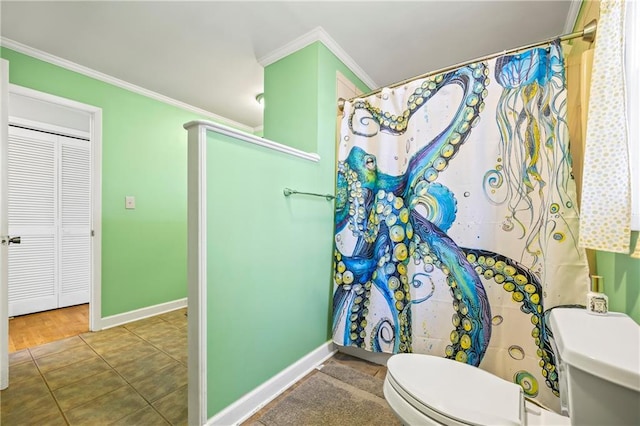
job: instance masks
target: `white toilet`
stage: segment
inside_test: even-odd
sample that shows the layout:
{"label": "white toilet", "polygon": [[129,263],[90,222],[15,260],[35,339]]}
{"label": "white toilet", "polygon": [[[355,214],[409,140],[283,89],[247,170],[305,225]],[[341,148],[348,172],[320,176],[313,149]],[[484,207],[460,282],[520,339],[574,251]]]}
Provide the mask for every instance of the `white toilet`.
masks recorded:
{"label": "white toilet", "polygon": [[551,311],[550,320],[558,362],[562,415],[544,409],[525,399],[519,385],[509,382],[473,366],[436,356],[413,354],[400,354],[392,356],[387,363],[388,370],[384,384],[384,395],[391,408],[404,424],[409,425],[640,425],[640,326],[625,314],[611,313],[605,316],[592,315],[581,309],[556,308]]}

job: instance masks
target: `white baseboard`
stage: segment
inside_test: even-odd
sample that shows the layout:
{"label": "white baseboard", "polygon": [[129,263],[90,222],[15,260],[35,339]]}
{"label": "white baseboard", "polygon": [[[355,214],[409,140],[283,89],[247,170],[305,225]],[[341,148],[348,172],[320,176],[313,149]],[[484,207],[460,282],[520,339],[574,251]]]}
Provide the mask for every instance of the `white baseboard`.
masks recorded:
{"label": "white baseboard", "polygon": [[244,421],[278,396],[292,385],[333,355],[336,351],[335,346],[330,340],[279,373],[218,413],[207,421],[206,426],[221,425],[238,425]]}
{"label": "white baseboard", "polygon": [[187,298],[186,298],[176,300],[159,304],[107,317],[102,318],[100,322],[100,327],[96,331],[110,328],[128,323],[175,310],[183,308],[187,306]]}

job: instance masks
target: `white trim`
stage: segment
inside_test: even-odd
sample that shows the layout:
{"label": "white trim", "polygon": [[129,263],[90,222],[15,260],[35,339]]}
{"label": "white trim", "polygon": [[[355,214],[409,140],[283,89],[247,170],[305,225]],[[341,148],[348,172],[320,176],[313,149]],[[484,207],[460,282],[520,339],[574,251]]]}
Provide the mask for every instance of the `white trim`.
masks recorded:
{"label": "white trim", "polygon": [[[68,108],[82,111],[89,114],[93,114],[99,111],[101,112],[101,108],[79,102],[66,98],[39,91],[26,87],[14,84],[9,84],[9,93],[34,99],[40,101],[54,104]],[[66,134],[72,136],[91,137],[91,132],[84,132],[80,130],[76,130],[60,127],[46,122],[46,130],[54,130],[58,128]],[[10,117],[10,123],[19,122],[30,122],[34,127],[32,128],[38,129],[42,127],[38,122],[15,117]]]}
{"label": "white trim", "polygon": [[334,355],[336,351],[335,346],[331,341],[328,341],[280,372],[221,411],[207,421],[206,425],[237,425],[241,423],[270,402],[287,389],[329,358]]}
{"label": "white trim", "polygon": [[315,162],[319,162],[320,158],[319,154],[305,152],[276,142],[234,129],[230,127],[216,123],[202,120],[190,121],[184,125],[185,129],[190,130],[197,127],[201,128],[238,139],[273,150]]}
{"label": "white trim", "polygon": [[[8,192],[8,174],[7,170],[8,162],[8,95],[9,65],[8,61],[0,58],[0,173],[3,173],[0,177],[0,237],[4,239],[7,235],[8,231],[7,227],[8,219],[8,200],[5,196]],[[8,353],[8,247],[0,243],[0,355],[0,389],[4,389],[8,387],[9,382]]]}
{"label": "white trim", "polygon": [[573,32],[582,4],[582,0],[571,0],[570,6],[565,23],[563,32],[564,34]]}
{"label": "white trim", "polygon": [[[69,99],[15,84],[9,83],[9,93],[36,100],[53,104],[60,106],[85,112],[90,115],[99,111],[101,114],[101,108],[79,102]],[[91,128],[88,133],[81,130],[57,126],[49,123],[44,123],[23,118],[9,116],[9,124],[15,124],[22,125],[37,130],[51,131],[58,132],[64,135],[92,139]]]}
{"label": "white trim", "polygon": [[[92,273],[92,282],[90,288],[89,321],[89,330],[96,331],[102,330],[101,305],[101,228],[102,184],[102,109],[97,107],[14,84],[8,84],[10,93],[82,111],[88,113],[90,122],[89,138],[91,145],[91,174],[92,186],[91,190],[92,228],[93,233],[91,265]],[[46,130],[60,128],[49,124],[45,126],[36,124],[34,128],[40,128]],[[20,119],[10,118],[13,123],[21,121]],[[64,129],[64,133],[70,133],[70,129]],[[21,120],[25,122],[30,120]]]}
{"label": "white trim", "polygon": [[13,116],[9,116],[9,125],[14,125],[40,131],[51,132],[66,136],[70,136],[90,140],[91,132],[85,132],[80,130],[68,128],[46,123],[45,125],[41,122]]}
{"label": "white trim", "polygon": [[4,47],[63,68],[121,88],[150,98],[194,113],[226,124],[248,132],[252,132],[253,128],[241,123],[188,104],[158,93],[127,82],[103,73],[31,47],[4,37],[0,37],[0,46]]}
{"label": "white trim", "polygon": [[188,131],[188,171],[187,199],[188,215],[188,298],[190,302],[188,321],[188,424],[193,425],[201,425],[205,423],[207,418],[207,227],[207,198],[206,161],[207,127],[203,125],[189,126],[190,124],[184,126]]}
{"label": "white trim", "polygon": [[92,273],[92,284],[90,294],[90,302],[89,331],[98,331],[102,329],[102,287],[101,283],[102,271],[102,254],[101,250],[102,246],[102,187],[102,109],[97,107],[91,116],[90,135],[91,151],[92,189],[91,187],[92,200],[92,263],[91,267]]}
{"label": "white trim", "polygon": [[379,87],[371,78],[322,27],[319,26],[268,54],[258,59],[258,63],[265,67],[305,47],[317,41],[321,42],[348,68],[363,82],[372,90]]}
{"label": "white trim", "polygon": [[129,323],[135,321],[169,312],[186,307],[187,305],[187,298],[184,298],[155,305],[103,318],[102,321],[102,329],[106,329]]}

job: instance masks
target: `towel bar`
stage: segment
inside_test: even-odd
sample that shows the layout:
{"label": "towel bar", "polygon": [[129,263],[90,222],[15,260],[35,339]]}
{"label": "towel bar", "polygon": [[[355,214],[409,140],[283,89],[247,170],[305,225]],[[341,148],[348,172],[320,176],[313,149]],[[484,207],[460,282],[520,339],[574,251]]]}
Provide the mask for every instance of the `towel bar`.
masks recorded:
{"label": "towel bar", "polygon": [[329,201],[333,200],[336,197],[330,194],[321,194],[308,192],[304,192],[295,190],[288,188],[284,188],[283,192],[285,197],[287,197],[294,194],[300,194],[313,196],[322,197]]}

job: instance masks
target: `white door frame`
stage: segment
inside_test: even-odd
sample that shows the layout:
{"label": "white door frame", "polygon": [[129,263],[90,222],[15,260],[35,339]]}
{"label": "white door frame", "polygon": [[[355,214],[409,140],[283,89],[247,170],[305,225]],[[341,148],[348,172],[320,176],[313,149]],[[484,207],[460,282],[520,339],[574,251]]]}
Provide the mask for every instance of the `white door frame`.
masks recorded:
{"label": "white door frame", "polygon": [[[8,187],[7,183],[8,175],[7,169],[8,163],[8,84],[9,80],[8,74],[9,70],[8,61],[0,58],[0,236],[4,240],[8,233],[8,201],[5,195],[8,191]],[[4,242],[0,244],[0,389],[5,389],[8,385],[8,273],[7,269],[8,265],[8,247]]]}
{"label": "white door frame", "polygon": [[[102,329],[101,299],[101,232],[102,170],[102,109],[97,107],[20,86],[9,84],[7,89],[2,84],[2,109],[0,113],[4,118],[4,122],[0,123],[2,135],[2,146],[0,152],[0,168],[6,171],[6,154],[9,122],[7,117],[8,93],[16,94],[89,113],[90,119],[90,131],[92,183],[92,217],[91,221],[92,231],[92,256],[91,260],[92,280],[90,287],[89,330],[97,331]],[[8,290],[6,279],[0,279],[0,385],[8,384]],[[6,246],[2,245],[2,270],[3,277],[7,270],[7,253]],[[0,180],[2,184],[2,202],[6,204],[7,194],[6,180]],[[6,216],[6,206],[0,206],[0,219],[6,224],[7,219],[2,217],[1,207],[5,208],[4,212]],[[8,62],[2,60],[3,75]]]}

